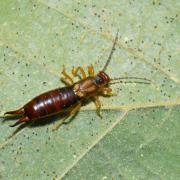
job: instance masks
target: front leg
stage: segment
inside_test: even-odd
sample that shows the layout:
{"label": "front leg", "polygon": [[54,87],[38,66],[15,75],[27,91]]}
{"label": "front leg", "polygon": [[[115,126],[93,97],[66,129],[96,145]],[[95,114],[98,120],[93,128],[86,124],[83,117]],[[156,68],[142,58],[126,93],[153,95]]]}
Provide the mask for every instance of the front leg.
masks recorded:
{"label": "front leg", "polygon": [[101,91],[103,95],[108,96],[117,96],[117,94],[116,93],[112,93],[112,89],[108,87],[103,87]]}
{"label": "front leg", "polygon": [[94,75],[94,68],[92,64],[89,66],[88,65],[88,70],[89,76],[94,77],[95,73]]}

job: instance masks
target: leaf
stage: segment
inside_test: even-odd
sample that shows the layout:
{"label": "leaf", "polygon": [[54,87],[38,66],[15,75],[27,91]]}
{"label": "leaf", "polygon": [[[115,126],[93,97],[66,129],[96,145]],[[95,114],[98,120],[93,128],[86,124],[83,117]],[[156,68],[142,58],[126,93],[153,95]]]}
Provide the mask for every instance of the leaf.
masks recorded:
{"label": "leaf", "polygon": [[14,120],[2,121],[0,128],[0,175],[1,179],[99,179],[178,179],[179,161],[179,125],[178,121],[180,98],[180,69],[179,56],[180,49],[179,26],[179,1],[105,1],[47,1],[0,1],[0,61],[1,65],[0,72],[0,108],[1,114],[12,109],[17,109],[38,94],[51,89],[64,86],[60,79],[60,73],[64,64],[69,73],[73,66],[81,66],[86,69],[88,65],[93,64],[97,73],[102,68],[111,50],[115,34],[119,29],[119,40],[107,72],[112,77],[125,77],[129,76],[144,77],[152,80],[151,85],[130,83],[126,84],[117,84],[112,86],[113,90],[117,95],[109,98],[101,97],[103,120],[96,115],[95,107],[92,103],[85,105],[69,125],[63,126],[56,132],[52,132],[53,123],[22,128],[17,134],[9,138],[16,129],[8,127]]}

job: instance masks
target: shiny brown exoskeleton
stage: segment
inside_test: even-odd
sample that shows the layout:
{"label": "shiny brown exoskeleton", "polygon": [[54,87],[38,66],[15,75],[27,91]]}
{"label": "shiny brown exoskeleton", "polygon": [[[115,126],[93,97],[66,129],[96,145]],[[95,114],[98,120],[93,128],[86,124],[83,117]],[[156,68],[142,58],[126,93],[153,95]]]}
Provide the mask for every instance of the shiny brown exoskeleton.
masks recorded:
{"label": "shiny brown exoskeleton", "polygon": [[[94,69],[92,65],[88,67],[89,76],[86,75],[82,67],[73,68],[72,73],[73,76],[79,76],[79,71],[81,74],[80,81],[74,83],[73,79],[66,72],[63,68],[62,74],[65,76],[61,79],[69,86],[60,88],[46,92],[36,97],[30,101],[21,108],[17,110],[13,111],[6,112],[5,114],[18,115],[22,115],[24,116],[14,124],[10,126],[13,127],[19,124],[38,120],[61,112],[66,111],[70,112],[60,123],[56,125],[54,129],[58,129],[62,123],[66,123],[65,120],[69,117],[75,115],[79,110],[81,106],[84,99],[92,99],[96,105],[97,113],[101,118],[100,111],[101,104],[99,100],[99,94],[103,94],[110,95],[112,90],[109,86],[111,81],[116,80],[121,80],[120,83],[124,79],[134,79],[145,80],[145,82],[133,81],[139,83],[149,84],[150,82],[148,79],[144,78],[129,77],[121,78],[115,78],[111,79],[105,72],[106,69],[110,61],[115,48],[116,43],[118,39],[118,33],[117,33],[111,52],[105,65],[103,69],[96,76],[94,73]],[[112,82],[111,85],[118,82]]]}

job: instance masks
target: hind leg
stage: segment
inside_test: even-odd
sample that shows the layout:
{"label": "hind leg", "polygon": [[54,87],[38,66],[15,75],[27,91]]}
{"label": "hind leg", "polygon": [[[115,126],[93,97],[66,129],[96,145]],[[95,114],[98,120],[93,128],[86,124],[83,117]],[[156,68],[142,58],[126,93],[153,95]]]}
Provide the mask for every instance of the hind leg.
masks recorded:
{"label": "hind leg", "polygon": [[63,124],[67,124],[71,121],[65,121],[68,120],[71,116],[72,118],[75,114],[76,116],[76,114],[79,110],[81,106],[81,103],[79,103],[74,107],[73,108],[68,115],[64,117],[65,118],[61,120],[61,121],[54,125],[52,130],[54,131],[59,129],[59,127]]}
{"label": "hind leg", "polygon": [[68,73],[66,71],[64,65],[63,68],[62,75],[65,77],[61,77],[61,80],[66,84],[69,86],[73,84],[74,82],[70,75],[68,75]]}

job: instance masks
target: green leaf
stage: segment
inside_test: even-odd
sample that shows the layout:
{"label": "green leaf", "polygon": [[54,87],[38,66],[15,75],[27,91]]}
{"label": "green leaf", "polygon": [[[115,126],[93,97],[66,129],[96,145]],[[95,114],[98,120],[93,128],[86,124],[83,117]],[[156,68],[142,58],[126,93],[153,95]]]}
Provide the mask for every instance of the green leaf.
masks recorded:
{"label": "green leaf", "polygon": [[[49,0],[29,1],[5,0],[0,2],[0,110],[2,117],[4,112],[18,108],[22,106],[35,96],[51,89],[65,86],[59,79],[64,64],[69,73],[73,67],[82,66],[87,71],[87,66],[93,64],[96,72],[102,69],[111,50],[117,29],[119,32],[119,39],[107,72],[112,77],[123,77],[132,76],[148,78],[153,82],[149,85],[133,83],[112,85],[113,92],[118,95],[110,97],[100,97],[102,104],[102,120],[97,116],[94,104],[90,103],[82,107],[80,111],[70,124],[61,126],[57,132],[52,132],[53,118],[49,119],[52,123],[35,126],[25,127],[12,136],[16,128],[8,127],[16,121],[12,119],[4,121],[1,117],[0,132],[0,179],[105,179],[179,179],[179,126],[178,120],[180,115],[179,107],[180,103],[180,65],[179,61],[180,55],[180,44],[179,1],[80,1],[63,1]],[[60,116],[55,119],[60,121]]]}

